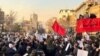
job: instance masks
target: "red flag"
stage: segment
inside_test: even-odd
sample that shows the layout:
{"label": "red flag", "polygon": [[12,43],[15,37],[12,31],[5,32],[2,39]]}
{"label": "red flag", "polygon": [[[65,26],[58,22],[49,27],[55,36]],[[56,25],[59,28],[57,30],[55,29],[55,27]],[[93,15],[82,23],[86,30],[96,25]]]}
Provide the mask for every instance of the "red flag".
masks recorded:
{"label": "red flag", "polygon": [[57,32],[59,27],[59,25],[57,21],[55,21],[52,27],[55,32]]}
{"label": "red flag", "polygon": [[57,21],[55,21],[52,27],[54,31],[61,35],[62,36],[64,36],[66,32],[64,31],[66,31],[62,26],[61,27]]}
{"label": "red flag", "polygon": [[59,26],[58,33],[63,36],[64,36],[66,32],[64,31],[66,31],[63,27]]}

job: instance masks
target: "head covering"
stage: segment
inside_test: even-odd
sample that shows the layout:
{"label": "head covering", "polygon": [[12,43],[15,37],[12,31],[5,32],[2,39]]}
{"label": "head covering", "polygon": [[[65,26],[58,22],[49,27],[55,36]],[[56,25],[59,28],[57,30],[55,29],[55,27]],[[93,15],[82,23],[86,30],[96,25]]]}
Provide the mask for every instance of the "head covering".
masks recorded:
{"label": "head covering", "polygon": [[9,43],[9,48],[12,48],[13,46],[13,44],[11,43]]}
{"label": "head covering", "polygon": [[64,38],[64,41],[67,42],[68,40],[68,38]]}

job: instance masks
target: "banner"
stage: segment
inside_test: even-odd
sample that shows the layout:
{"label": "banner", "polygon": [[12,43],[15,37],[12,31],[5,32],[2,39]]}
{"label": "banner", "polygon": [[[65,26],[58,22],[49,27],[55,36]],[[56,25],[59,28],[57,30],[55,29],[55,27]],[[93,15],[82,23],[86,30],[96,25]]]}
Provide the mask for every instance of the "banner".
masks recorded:
{"label": "banner", "polygon": [[66,31],[62,26],[61,27],[57,21],[55,21],[52,27],[54,31],[61,35],[62,36],[64,36],[66,33]]}
{"label": "banner", "polygon": [[100,31],[100,18],[96,18],[92,19],[89,18],[85,19],[79,19],[77,22],[77,24],[76,29],[77,33],[86,32],[93,32]]}
{"label": "banner", "polygon": [[78,49],[77,56],[88,56],[88,51]]}

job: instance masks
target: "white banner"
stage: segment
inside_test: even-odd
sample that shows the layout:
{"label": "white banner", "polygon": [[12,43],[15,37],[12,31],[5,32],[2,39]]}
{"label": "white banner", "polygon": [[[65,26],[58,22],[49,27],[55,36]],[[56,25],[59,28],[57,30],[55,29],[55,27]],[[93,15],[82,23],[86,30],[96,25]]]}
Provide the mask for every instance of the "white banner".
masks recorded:
{"label": "white banner", "polygon": [[78,49],[77,56],[88,56],[88,51]]}

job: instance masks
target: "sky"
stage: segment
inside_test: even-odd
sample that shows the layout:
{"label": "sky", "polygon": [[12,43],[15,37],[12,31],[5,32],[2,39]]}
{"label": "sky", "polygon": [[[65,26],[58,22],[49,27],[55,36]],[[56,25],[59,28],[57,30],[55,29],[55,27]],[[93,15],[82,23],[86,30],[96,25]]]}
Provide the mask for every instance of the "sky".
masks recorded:
{"label": "sky", "polygon": [[6,13],[4,14],[9,14],[10,11],[12,11],[16,12],[16,15],[17,21],[21,21],[23,17],[25,20],[29,20],[31,14],[36,13],[38,16],[38,20],[43,22],[53,17],[57,17],[59,13],[59,10],[62,9],[72,9],[76,7],[84,1],[85,0],[0,0],[0,8]]}

